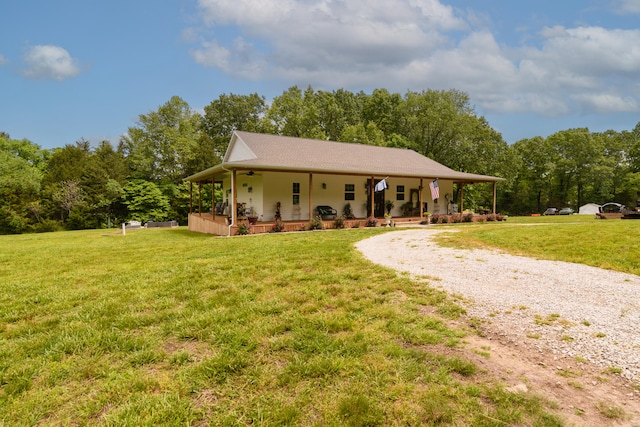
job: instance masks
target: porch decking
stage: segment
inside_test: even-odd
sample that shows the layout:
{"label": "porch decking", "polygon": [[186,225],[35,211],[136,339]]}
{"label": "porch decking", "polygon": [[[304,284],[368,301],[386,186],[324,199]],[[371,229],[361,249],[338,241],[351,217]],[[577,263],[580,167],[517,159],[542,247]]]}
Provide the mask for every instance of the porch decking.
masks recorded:
{"label": "porch decking", "polygon": [[[237,234],[238,225],[228,226],[228,217],[217,215],[215,217],[210,213],[193,213],[189,215],[188,223],[188,227],[190,231],[223,236],[232,236]],[[294,221],[281,221],[284,226],[284,231],[299,231],[308,228],[309,220],[296,220]],[[260,221],[251,226],[252,234],[269,233],[274,224],[274,221]],[[402,217],[393,219],[396,225],[403,225],[418,224],[422,221],[420,217]],[[351,228],[364,227],[366,222],[366,218],[357,218],[355,219],[344,220],[344,228]],[[323,220],[324,229],[330,229],[335,228],[335,220]],[[384,225],[384,218],[377,218],[378,222]]]}

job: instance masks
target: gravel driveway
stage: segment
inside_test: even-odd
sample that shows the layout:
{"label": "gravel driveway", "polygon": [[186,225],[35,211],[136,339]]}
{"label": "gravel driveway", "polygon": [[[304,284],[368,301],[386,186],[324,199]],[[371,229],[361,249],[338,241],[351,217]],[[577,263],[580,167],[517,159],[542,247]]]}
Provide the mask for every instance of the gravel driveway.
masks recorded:
{"label": "gravel driveway", "polygon": [[630,381],[640,382],[640,276],[615,272],[573,263],[539,260],[486,250],[467,250],[443,248],[433,242],[432,237],[439,233],[454,232],[450,230],[424,228],[403,230],[387,233],[358,242],[356,246],[369,260],[412,275],[446,291],[465,296],[468,301],[465,308],[470,316],[487,320],[490,327],[509,339],[526,342],[542,350],[552,352],[560,357],[580,357],[604,368],[613,368]]}

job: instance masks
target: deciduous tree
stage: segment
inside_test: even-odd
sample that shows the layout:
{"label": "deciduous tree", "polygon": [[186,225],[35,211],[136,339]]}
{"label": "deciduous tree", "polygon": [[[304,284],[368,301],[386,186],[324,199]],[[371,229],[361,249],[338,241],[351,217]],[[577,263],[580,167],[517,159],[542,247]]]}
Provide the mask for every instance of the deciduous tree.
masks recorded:
{"label": "deciduous tree", "polygon": [[135,178],[159,182],[171,182],[178,185],[187,174],[189,166],[195,158],[197,144],[200,139],[201,123],[201,116],[190,109],[189,105],[179,97],[175,96],[157,110],[140,116],[137,126],[129,128],[128,133],[121,139],[118,149],[125,157],[128,165]]}

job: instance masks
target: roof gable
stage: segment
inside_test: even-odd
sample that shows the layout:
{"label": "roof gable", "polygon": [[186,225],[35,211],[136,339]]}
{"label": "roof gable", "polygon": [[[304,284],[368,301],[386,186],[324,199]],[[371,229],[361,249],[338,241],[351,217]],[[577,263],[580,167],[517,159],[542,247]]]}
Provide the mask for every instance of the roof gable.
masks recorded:
{"label": "roof gable", "polygon": [[238,134],[234,133],[231,140],[224,157],[223,162],[224,163],[254,160],[258,158],[256,155],[242,139],[238,138]]}

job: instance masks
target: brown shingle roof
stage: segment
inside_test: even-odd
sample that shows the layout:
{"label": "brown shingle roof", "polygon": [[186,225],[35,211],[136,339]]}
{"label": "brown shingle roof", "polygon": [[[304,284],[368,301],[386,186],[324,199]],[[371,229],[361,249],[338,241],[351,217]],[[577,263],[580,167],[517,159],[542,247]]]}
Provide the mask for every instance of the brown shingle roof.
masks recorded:
{"label": "brown shingle roof", "polygon": [[501,178],[457,172],[412,150],[347,143],[237,131],[233,135],[222,164],[187,178],[190,181],[197,181],[226,169],[237,168],[263,170],[280,170],[322,173],[334,173],[350,175],[387,176],[451,179],[455,181],[480,182],[492,182],[501,180]]}

